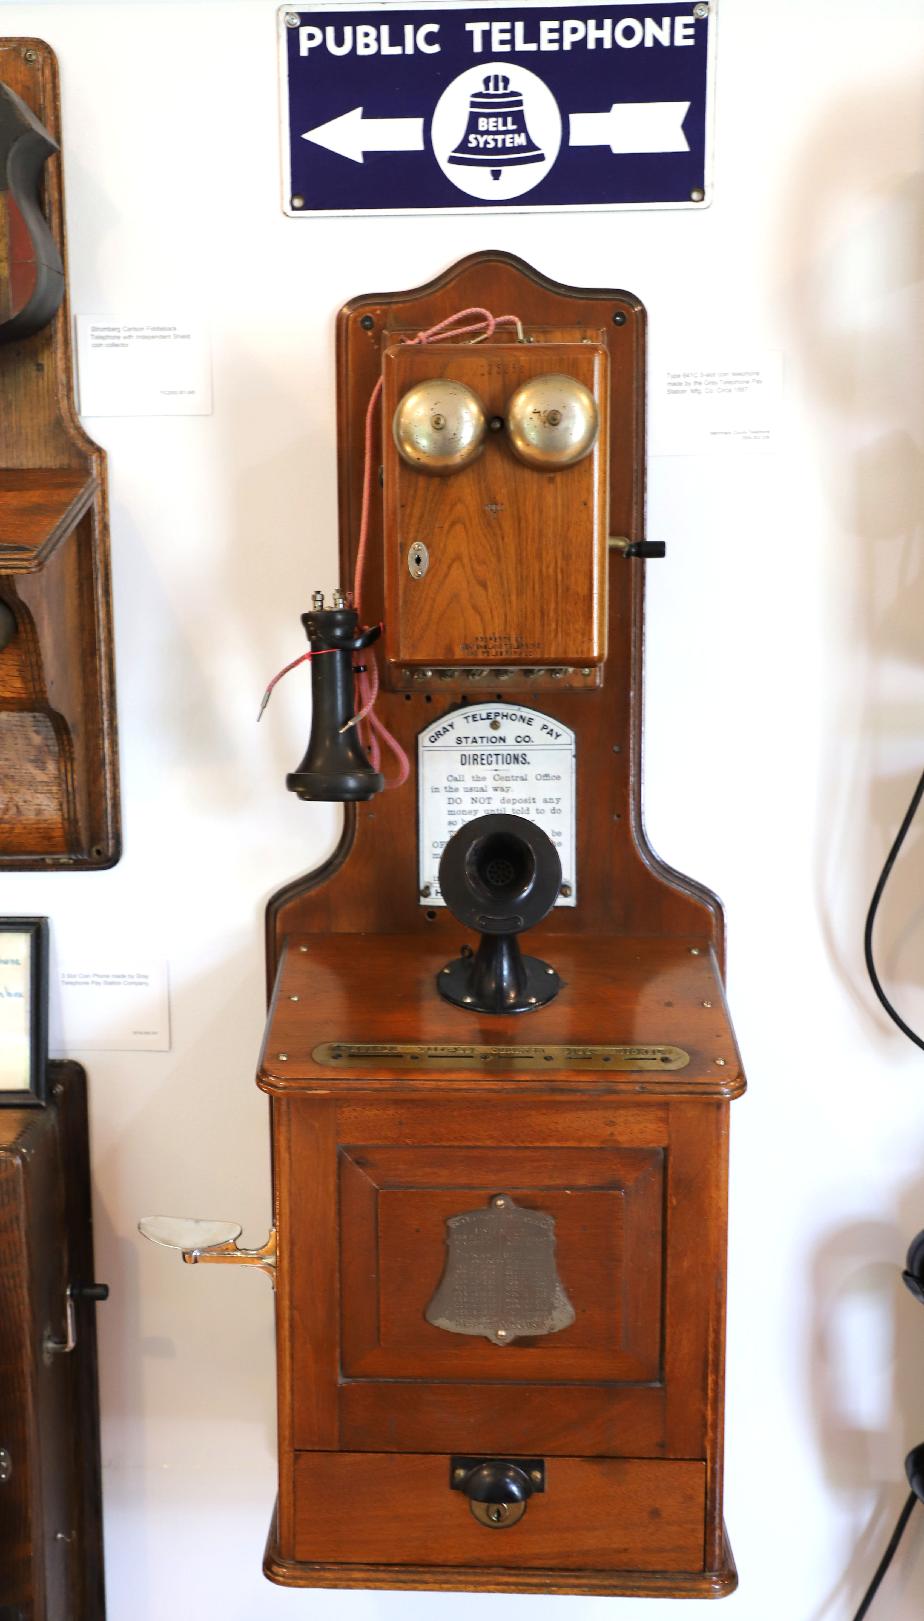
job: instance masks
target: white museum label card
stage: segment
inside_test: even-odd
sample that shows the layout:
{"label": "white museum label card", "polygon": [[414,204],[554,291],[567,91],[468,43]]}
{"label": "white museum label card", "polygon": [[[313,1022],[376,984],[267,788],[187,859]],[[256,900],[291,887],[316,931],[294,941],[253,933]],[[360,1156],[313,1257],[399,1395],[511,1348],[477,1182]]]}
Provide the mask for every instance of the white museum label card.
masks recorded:
{"label": "white museum label card", "polygon": [[168,975],[166,960],[113,961],[103,956],[82,961],[64,960],[58,968],[57,1027],[52,1036],[52,1049],[57,1053],[86,1050],[139,1051],[170,1051]]}
{"label": "white museum label card", "polygon": [[419,881],[422,905],[445,905],[439,886],[439,861],[446,843],[461,826],[481,816],[500,812],[525,817],[542,827],[555,845],[561,861],[564,893],[555,904],[576,906],[575,767],[575,733],[552,717],[519,705],[488,703],[465,706],[441,717],[418,735],[419,831]]}
{"label": "white museum label card", "polygon": [[31,958],[32,936],[26,933],[4,932],[0,934],[0,1091],[26,1091],[30,1083],[30,1066]]}
{"label": "white museum label card", "polygon": [[765,351],[747,355],[719,357],[657,358],[651,369],[649,451],[652,456],[692,455],[733,451],[772,453],[779,448],[783,379],[783,364],[781,351]]}
{"label": "white museum label card", "polygon": [[81,416],[141,416],[209,415],[212,409],[210,334],[202,322],[170,319],[122,321],[78,315],[76,324],[79,399]]}

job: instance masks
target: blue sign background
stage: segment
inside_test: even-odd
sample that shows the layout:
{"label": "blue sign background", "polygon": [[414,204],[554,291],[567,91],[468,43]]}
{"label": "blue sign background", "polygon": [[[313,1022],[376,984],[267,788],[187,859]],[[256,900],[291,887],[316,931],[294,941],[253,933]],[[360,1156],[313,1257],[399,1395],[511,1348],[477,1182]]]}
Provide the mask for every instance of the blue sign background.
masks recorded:
{"label": "blue sign background", "polygon": [[[340,40],[345,26],[389,24],[391,41],[403,39],[403,27],[439,22],[440,53],[400,55],[331,55],[323,45],[301,57],[298,28],[284,28],[289,100],[290,194],[304,200],[298,212],[404,211],[423,210],[482,211],[499,205],[465,193],[444,175],[430,146],[430,123],[436,103],[447,85],[466,69],[501,61],[511,69],[511,88],[515,89],[517,66],[539,76],[557,100],[563,123],[561,150],[549,173],[524,195],[501,201],[505,211],[689,203],[692,192],[705,190],[709,18],[695,22],[692,44],[602,48],[494,54],[488,45],[476,55],[466,22],[522,23],[532,39],[541,18],[601,20],[692,18],[692,0],[682,4],[619,6],[480,7],[461,10],[391,7],[300,12],[301,24],[336,28]],[[688,152],[613,153],[607,145],[569,146],[569,114],[608,111],[613,103],[690,101],[683,127]],[[365,118],[424,118],[424,151],[366,151],[362,164],[303,138],[303,133],[360,107]]]}

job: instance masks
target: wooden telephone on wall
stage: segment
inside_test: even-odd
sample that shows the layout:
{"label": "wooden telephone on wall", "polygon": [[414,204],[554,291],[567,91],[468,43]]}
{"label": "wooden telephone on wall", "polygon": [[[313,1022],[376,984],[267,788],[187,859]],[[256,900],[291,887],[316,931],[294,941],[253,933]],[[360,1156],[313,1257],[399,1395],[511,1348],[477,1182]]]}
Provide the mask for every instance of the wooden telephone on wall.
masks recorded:
{"label": "wooden telephone on wall", "polygon": [[49,46],[38,39],[4,38],[0,40],[0,569],[0,870],[90,870],[110,867],[120,858],[121,836],[110,576],[106,456],[85,434],[76,413],[67,290],[63,193],[59,162],[60,115],[57,62]]}
{"label": "wooden telephone on wall", "polygon": [[[276,1276],[279,1395],[279,1497],[264,1567],[281,1584],[704,1596],[731,1592],[736,1576],[721,1517],[727,1105],[745,1086],[723,995],[723,916],[714,895],[660,863],[644,840],[640,803],[643,558],[655,551],[644,542],[644,309],[631,294],[562,287],[507,254],[478,253],[415,292],[354,299],[337,321],[341,593],[306,614],[315,701],[310,748],[288,785],[303,796],[345,800],[343,837],[330,861],[271,898],[266,917],[270,1012],[257,1081],[272,1099],[275,1224],[265,1248],[239,1251],[236,1229],[146,1227],[192,1260],[254,1263]],[[408,777],[383,792],[391,739]],[[371,759],[355,717],[366,710],[382,760]]]}

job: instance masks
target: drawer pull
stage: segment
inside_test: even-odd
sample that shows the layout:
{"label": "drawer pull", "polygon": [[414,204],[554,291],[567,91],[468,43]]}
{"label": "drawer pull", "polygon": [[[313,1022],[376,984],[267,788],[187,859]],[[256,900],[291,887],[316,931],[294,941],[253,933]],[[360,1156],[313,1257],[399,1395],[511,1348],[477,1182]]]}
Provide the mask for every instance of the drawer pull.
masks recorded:
{"label": "drawer pull", "polygon": [[543,1460],[478,1459],[453,1457],[450,1468],[450,1486],[468,1496],[471,1513],[480,1524],[495,1530],[515,1525],[524,1515],[532,1493],[544,1491],[545,1471]]}

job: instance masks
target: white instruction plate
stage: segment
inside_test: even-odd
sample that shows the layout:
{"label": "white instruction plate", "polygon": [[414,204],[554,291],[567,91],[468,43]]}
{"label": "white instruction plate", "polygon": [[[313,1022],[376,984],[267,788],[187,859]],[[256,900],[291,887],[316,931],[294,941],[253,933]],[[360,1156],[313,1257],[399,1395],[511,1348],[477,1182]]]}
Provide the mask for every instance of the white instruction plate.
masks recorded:
{"label": "white instruction plate", "polygon": [[554,842],[562,863],[562,893],[555,905],[576,906],[575,733],[555,718],[529,708],[498,702],[463,706],[435,720],[418,735],[419,831],[419,886],[422,906],[444,905],[439,886],[439,861],[446,843],[462,825],[487,814],[504,813],[525,817],[540,826]]}

